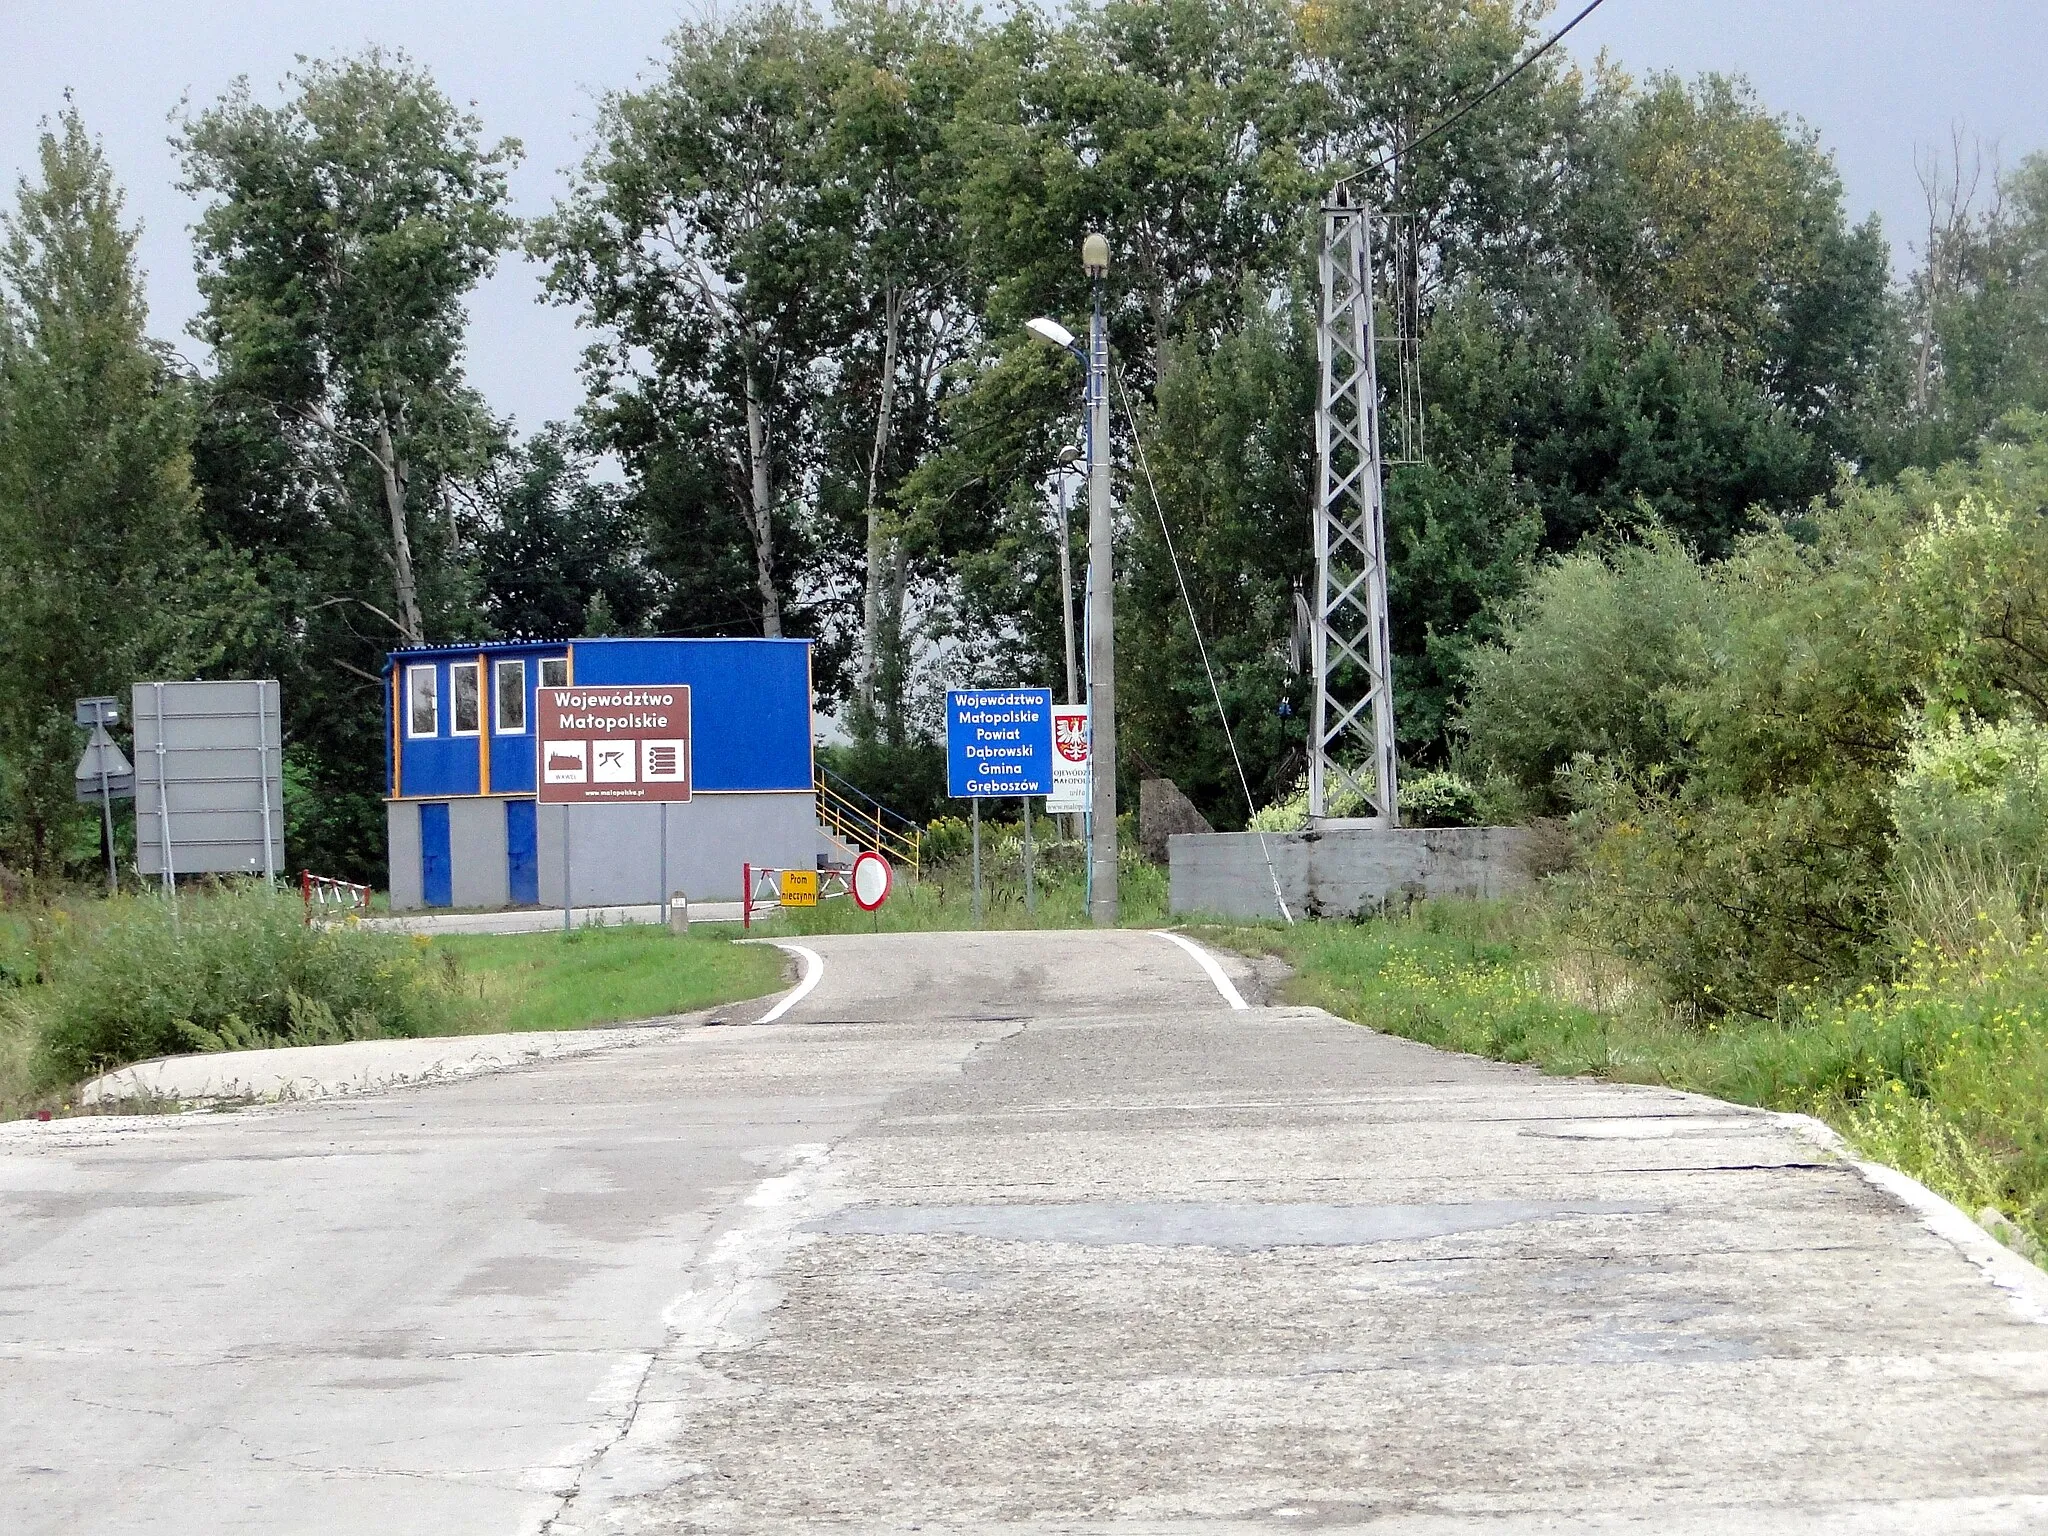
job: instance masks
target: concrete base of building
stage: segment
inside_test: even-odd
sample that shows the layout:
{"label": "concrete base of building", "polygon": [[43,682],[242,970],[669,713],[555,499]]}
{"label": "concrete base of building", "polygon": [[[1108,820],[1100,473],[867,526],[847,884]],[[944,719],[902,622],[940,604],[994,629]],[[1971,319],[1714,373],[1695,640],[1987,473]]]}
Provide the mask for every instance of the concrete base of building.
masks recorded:
{"label": "concrete base of building", "polygon": [[1293,916],[1352,916],[1380,912],[1428,897],[1499,897],[1529,885],[1536,838],[1528,830],[1514,827],[1381,829],[1353,827],[1296,833],[1221,833],[1180,835],[1169,838],[1170,910],[1177,915],[1210,915],[1237,918],[1278,918],[1283,897]]}
{"label": "concrete base of building", "polygon": [[[682,891],[693,901],[739,901],[744,864],[810,868],[817,862],[819,842],[814,796],[798,792],[720,792],[667,807],[666,891],[663,879],[662,806],[541,805],[531,813],[527,874],[519,879],[508,810],[515,796],[388,802],[391,909],[404,912],[431,905],[470,909],[526,905],[561,908],[566,866],[570,904],[577,908],[663,903],[668,895]],[[445,827],[423,832],[423,810],[445,805]],[[443,857],[448,863],[438,884],[430,877],[429,867]]]}

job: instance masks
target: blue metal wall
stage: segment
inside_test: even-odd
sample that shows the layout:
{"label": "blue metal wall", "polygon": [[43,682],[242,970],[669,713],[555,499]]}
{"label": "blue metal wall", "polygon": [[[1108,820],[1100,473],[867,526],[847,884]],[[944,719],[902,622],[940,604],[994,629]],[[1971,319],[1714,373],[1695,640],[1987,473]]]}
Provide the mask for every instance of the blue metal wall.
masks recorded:
{"label": "blue metal wall", "polygon": [[[526,795],[535,792],[534,701],[541,658],[569,655],[571,681],[578,685],[681,683],[691,687],[693,786],[696,791],[809,790],[813,783],[809,641],[800,640],[726,639],[611,639],[553,643],[525,642],[425,648],[391,653],[386,665],[398,680],[395,718],[390,681],[386,680],[386,794],[412,798],[448,798],[484,794],[484,764],[488,762],[488,793]],[[498,734],[490,699],[495,661],[512,656],[527,660],[527,733]],[[453,736],[449,665],[473,662],[481,654],[485,664],[482,736]],[[409,709],[404,673],[408,666],[434,664],[440,705],[436,736],[398,735],[394,756],[392,733],[405,731]],[[395,761],[399,783],[390,782]]]}
{"label": "blue metal wall", "polygon": [[578,685],[682,683],[691,687],[692,791],[811,790],[813,782],[809,641],[800,640],[622,640],[575,641],[573,648],[573,680]]}

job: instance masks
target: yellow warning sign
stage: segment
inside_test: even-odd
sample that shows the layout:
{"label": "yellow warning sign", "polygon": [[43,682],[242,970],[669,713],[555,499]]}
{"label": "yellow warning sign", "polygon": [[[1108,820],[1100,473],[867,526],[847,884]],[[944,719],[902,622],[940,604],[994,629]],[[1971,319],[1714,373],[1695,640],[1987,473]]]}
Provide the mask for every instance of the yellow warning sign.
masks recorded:
{"label": "yellow warning sign", "polygon": [[782,905],[788,907],[815,907],[818,902],[819,879],[816,869],[784,869],[779,876],[779,898]]}

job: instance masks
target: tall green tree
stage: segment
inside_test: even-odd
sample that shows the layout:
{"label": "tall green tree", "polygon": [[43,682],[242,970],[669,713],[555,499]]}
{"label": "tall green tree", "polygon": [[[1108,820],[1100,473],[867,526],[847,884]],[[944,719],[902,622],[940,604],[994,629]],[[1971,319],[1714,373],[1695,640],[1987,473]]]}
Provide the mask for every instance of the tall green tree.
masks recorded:
{"label": "tall green tree", "polygon": [[463,381],[464,300],[513,236],[505,178],[520,149],[514,140],[485,145],[479,120],[457,108],[424,71],[403,56],[372,49],[349,59],[314,61],[286,81],[292,98],[280,107],[260,103],[244,79],[179,131],[186,190],[208,201],[196,228],[204,311],[194,328],[214,351],[227,404],[275,424],[297,473],[314,483],[305,506],[356,540],[372,540],[388,567],[384,581],[324,594],[320,600],[353,603],[381,617],[404,644],[424,643],[432,609],[451,606],[457,557],[449,484],[482,468],[496,435],[481,402]]}
{"label": "tall green tree", "polygon": [[822,173],[845,51],[838,35],[806,9],[774,4],[725,21],[694,22],[672,33],[663,76],[645,89],[609,96],[599,113],[597,141],[568,197],[536,228],[531,249],[551,264],[550,293],[580,307],[597,337],[586,354],[590,431],[633,475],[660,556],[674,549],[681,623],[746,624],[768,637],[783,634],[790,601],[786,540],[803,537],[803,495],[814,467],[815,398],[847,246],[837,201],[847,194]]}
{"label": "tall green tree", "polygon": [[860,626],[852,683],[852,724],[858,736],[902,741],[908,646],[906,611],[914,562],[931,541],[919,538],[900,493],[906,474],[942,440],[941,404],[952,389],[950,371],[970,353],[981,333],[957,202],[960,163],[946,137],[971,74],[974,34],[957,13],[926,0],[908,5],[874,0],[839,8],[847,50],[826,139],[824,175],[845,187],[836,209],[844,222],[848,256],[833,335],[834,385],[820,412],[825,466],[821,502],[859,500]]}
{"label": "tall green tree", "polygon": [[[1305,697],[1290,651],[1297,592],[1308,592],[1313,576],[1307,532],[1313,477],[1314,336],[1311,312],[1299,303],[1276,309],[1254,304],[1242,326],[1208,349],[1191,340],[1169,347],[1152,409],[1143,424],[1144,453],[1129,536],[1124,546],[1124,606],[1119,629],[1121,727],[1135,756],[1170,777],[1225,825],[1240,822],[1258,805],[1284,793],[1304,767]],[[1247,783],[1241,785],[1230,749],[1231,737],[1244,761]]]}
{"label": "tall green tree", "polygon": [[1927,168],[1930,216],[1922,262],[1912,281],[1911,301],[1918,311],[1913,406],[1899,429],[1899,458],[1928,464],[1960,450],[2010,410],[2048,410],[2048,154],[2035,153],[1986,189],[1971,186],[1959,152],[1947,169]]}
{"label": "tall green tree", "polygon": [[474,634],[478,628],[473,539],[503,434],[464,379],[465,299],[515,232],[506,208],[506,175],[519,150],[513,141],[485,142],[482,127],[405,56],[372,49],[354,57],[310,62],[286,80],[282,104],[259,102],[245,80],[181,126],[186,188],[205,203],[195,231],[204,309],[192,328],[214,353],[195,453],[205,527],[248,553],[276,620],[235,658],[240,668],[281,678],[286,715],[287,823],[296,856],[324,873],[366,880],[383,875],[379,668],[390,646]]}
{"label": "tall green tree", "polygon": [[83,740],[71,721],[74,697],[126,693],[129,683],[157,671],[203,663],[219,623],[247,593],[225,561],[210,569],[197,540],[191,466],[192,396],[165,347],[150,341],[134,255],[137,232],[122,221],[122,194],[74,107],[38,137],[38,179],[19,182],[13,213],[0,217],[0,857],[45,878],[62,872],[79,822],[70,776]]}
{"label": "tall green tree", "polygon": [[592,608],[600,608],[620,632],[631,633],[652,619],[659,597],[658,584],[645,562],[644,543],[618,488],[598,480],[564,428],[551,425],[519,449],[503,454],[483,492],[489,509],[476,536],[478,574],[488,626],[499,634],[523,638],[555,638],[590,633]]}

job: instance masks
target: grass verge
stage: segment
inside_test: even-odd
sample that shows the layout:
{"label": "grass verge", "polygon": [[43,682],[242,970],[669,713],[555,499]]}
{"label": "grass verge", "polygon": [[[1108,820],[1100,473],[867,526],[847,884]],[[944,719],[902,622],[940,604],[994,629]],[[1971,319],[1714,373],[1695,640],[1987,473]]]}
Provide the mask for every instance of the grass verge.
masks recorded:
{"label": "grass verge", "polygon": [[369,932],[347,925],[309,929],[296,896],[247,885],[183,895],[176,909],[154,894],[19,909],[0,915],[0,1118],[70,1109],[78,1082],[131,1062],[182,1053],[519,1030],[570,1029],[698,1009],[778,989],[783,958],[770,948],[733,945],[722,931],[677,938],[660,928],[588,929],[572,934],[431,937]]}
{"label": "grass verge", "polygon": [[1867,1156],[1901,1169],[1974,1214],[1994,1208],[2013,1226],[2000,1235],[2038,1261],[2048,1236],[2048,943],[1991,940],[1957,957],[1918,952],[1897,981],[1843,997],[1789,996],[1777,1018],[1692,1022],[1661,1006],[1615,961],[1573,944],[1539,907],[1435,901],[1403,917],[1371,921],[1200,927],[1189,931],[1219,947],[1283,957],[1294,969],[1285,998],[1446,1049],[1536,1065],[1549,1072],[1664,1085],[1751,1105],[1817,1114]]}
{"label": "grass verge", "polygon": [[423,947],[449,964],[453,983],[476,1000],[484,1030],[565,1030],[695,1011],[772,992],[783,986],[784,956],[770,947],[731,942],[740,935],[723,926],[678,937],[657,926],[588,927],[569,933],[437,936]]}

